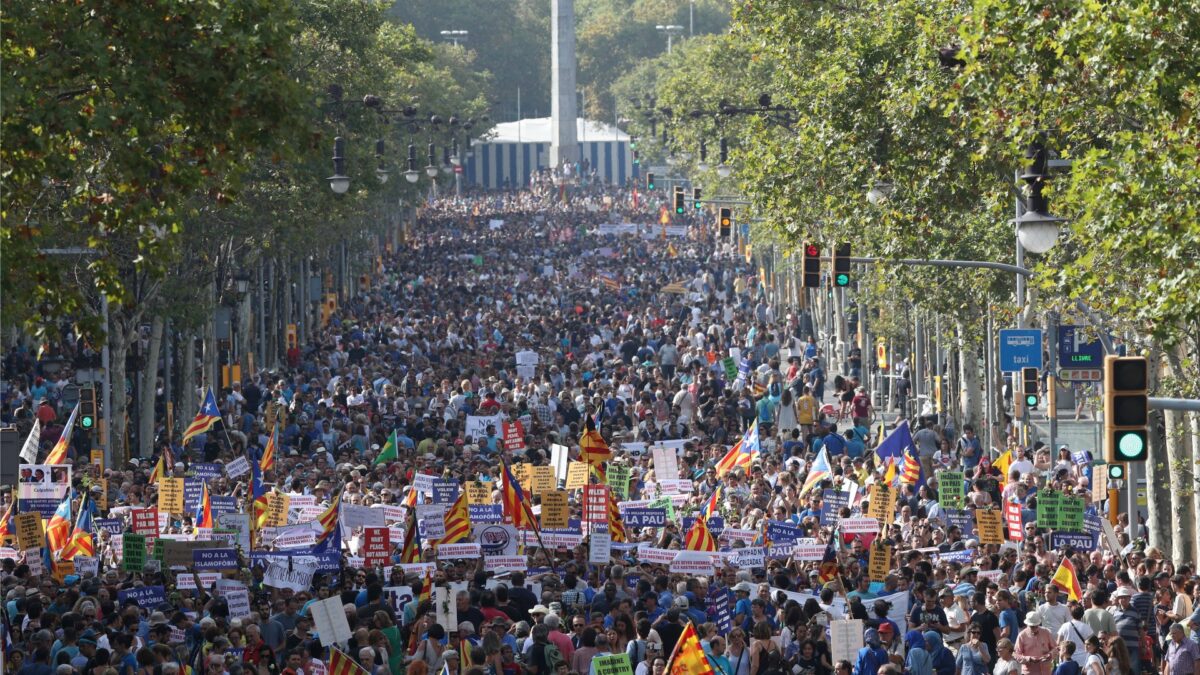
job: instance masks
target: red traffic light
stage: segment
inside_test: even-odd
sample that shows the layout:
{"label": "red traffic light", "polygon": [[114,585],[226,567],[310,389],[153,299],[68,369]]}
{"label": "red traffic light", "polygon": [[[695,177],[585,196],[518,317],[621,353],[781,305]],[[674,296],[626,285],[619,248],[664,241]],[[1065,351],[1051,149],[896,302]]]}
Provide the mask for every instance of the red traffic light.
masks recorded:
{"label": "red traffic light", "polygon": [[818,247],[814,244],[805,244],[805,255],[811,257],[819,257],[819,251]]}

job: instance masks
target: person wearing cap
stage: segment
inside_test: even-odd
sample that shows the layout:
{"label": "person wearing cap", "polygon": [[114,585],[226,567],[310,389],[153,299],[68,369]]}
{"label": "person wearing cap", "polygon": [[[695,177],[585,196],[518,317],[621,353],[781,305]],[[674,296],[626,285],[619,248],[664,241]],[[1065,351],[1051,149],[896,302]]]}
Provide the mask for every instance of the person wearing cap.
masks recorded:
{"label": "person wearing cap", "polygon": [[1024,621],[1026,628],[1020,632],[1014,644],[1014,656],[1017,661],[1022,664],[1022,673],[1030,675],[1050,675],[1052,670],[1052,661],[1056,653],[1054,636],[1042,626],[1042,617],[1038,612],[1032,611],[1027,614]]}
{"label": "person wearing cap", "polygon": [[1133,592],[1130,588],[1121,586],[1112,595],[1116,602],[1117,608],[1114,618],[1117,634],[1124,642],[1129,653],[1134,672],[1139,672],[1141,648],[1140,649],[1141,636],[1145,627],[1142,618],[1132,607]]}

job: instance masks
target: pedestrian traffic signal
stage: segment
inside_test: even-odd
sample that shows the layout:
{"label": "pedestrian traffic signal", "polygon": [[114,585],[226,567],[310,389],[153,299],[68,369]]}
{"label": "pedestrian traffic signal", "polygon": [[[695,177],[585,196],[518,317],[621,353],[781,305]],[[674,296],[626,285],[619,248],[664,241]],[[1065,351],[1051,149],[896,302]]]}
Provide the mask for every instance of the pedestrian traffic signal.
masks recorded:
{"label": "pedestrian traffic signal", "polygon": [[817,245],[806,241],[803,245],[803,287],[808,288],[820,288],[820,253]]}
{"label": "pedestrian traffic signal", "polygon": [[731,235],[732,219],[732,210],[728,207],[723,207],[719,209],[719,218],[720,238],[727,238]]}
{"label": "pedestrian traffic signal", "polygon": [[646,186],[647,190],[655,190],[655,177],[654,173],[650,172],[646,174]]}
{"label": "pedestrian traffic signal", "polygon": [[1124,480],[1126,476],[1125,464],[1116,463],[1107,465],[1107,475],[1109,480]]}
{"label": "pedestrian traffic signal", "polygon": [[1029,367],[1022,369],[1021,373],[1022,377],[1022,390],[1024,398],[1024,406],[1028,409],[1032,410],[1037,408],[1039,401],[1039,372],[1037,368]]}
{"label": "pedestrian traffic signal", "polygon": [[1105,456],[1108,463],[1131,462],[1145,462],[1148,457],[1148,363],[1145,357],[1123,357],[1110,355],[1105,357],[1104,368],[1104,388]]}
{"label": "pedestrian traffic signal", "polygon": [[847,287],[850,283],[850,261],[851,247],[849,243],[843,243],[837,245],[834,250],[833,257],[833,280],[834,286],[841,287]]}
{"label": "pedestrian traffic signal", "polygon": [[95,390],[93,386],[88,386],[80,388],[80,397],[79,401],[80,411],[79,422],[82,429],[89,430],[95,428],[97,415]]}
{"label": "pedestrian traffic signal", "polygon": [[685,205],[684,190],[682,186],[675,186],[673,190],[673,199],[674,211],[676,215],[683,215],[685,211]]}
{"label": "pedestrian traffic signal", "polygon": [[693,187],[692,191],[693,207],[696,210],[702,210],[701,188],[697,187]]}

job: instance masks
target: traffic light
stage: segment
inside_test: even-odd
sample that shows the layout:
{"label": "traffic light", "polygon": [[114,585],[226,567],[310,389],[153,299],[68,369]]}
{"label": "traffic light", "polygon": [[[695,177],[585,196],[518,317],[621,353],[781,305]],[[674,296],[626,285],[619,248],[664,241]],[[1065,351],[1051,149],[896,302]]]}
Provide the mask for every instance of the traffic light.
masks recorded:
{"label": "traffic light", "polygon": [[1031,410],[1037,408],[1039,401],[1039,372],[1037,368],[1030,367],[1022,368],[1022,390],[1024,398],[1024,407]]}
{"label": "traffic light", "polygon": [[693,187],[692,191],[693,207],[696,210],[701,210],[702,208],[701,188],[697,187]]}
{"label": "traffic light", "polygon": [[803,287],[810,288],[820,288],[820,253],[817,245],[806,241],[803,245]]}
{"label": "traffic light", "polygon": [[646,175],[646,186],[647,190],[655,190],[655,174],[649,171]]}
{"label": "traffic light", "polygon": [[1125,465],[1120,463],[1107,464],[1107,475],[1109,480],[1124,480],[1126,477],[1126,472]]}
{"label": "traffic light", "polygon": [[841,287],[847,287],[850,283],[850,263],[851,247],[849,243],[843,243],[838,245],[834,248],[833,259],[833,280],[834,286]]}
{"label": "traffic light", "polygon": [[721,238],[727,238],[731,235],[732,219],[732,210],[728,207],[723,207],[719,209],[719,225]]}
{"label": "traffic light", "polygon": [[93,386],[88,386],[80,388],[80,401],[79,399],[80,413],[79,422],[82,429],[89,430],[95,428],[97,415],[95,390]]}
{"label": "traffic light", "polygon": [[1145,462],[1148,457],[1148,364],[1145,357],[1122,357],[1109,355],[1104,358],[1104,411],[1105,433],[1104,444],[1106,461],[1110,463],[1133,462]]}
{"label": "traffic light", "polygon": [[684,190],[682,186],[675,186],[673,190],[673,199],[674,213],[677,215],[683,215],[685,211],[685,203]]}

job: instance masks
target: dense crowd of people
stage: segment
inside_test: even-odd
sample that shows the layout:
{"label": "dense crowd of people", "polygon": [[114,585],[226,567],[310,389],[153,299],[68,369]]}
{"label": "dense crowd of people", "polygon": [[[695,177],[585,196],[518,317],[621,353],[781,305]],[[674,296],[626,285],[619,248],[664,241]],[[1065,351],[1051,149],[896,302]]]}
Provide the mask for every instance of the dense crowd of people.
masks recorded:
{"label": "dense crowd of people", "polygon": [[[1037,521],[1039,495],[1075,495],[1085,500],[1090,520],[1108,515],[1092,496],[1087,448],[992,447],[967,424],[892,415],[863,387],[861,350],[844,362],[824,353],[795,309],[774,306],[757,270],[697,218],[684,237],[659,226],[659,200],[629,189],[564,194],[543,184],[537,190],[444,200],[426,207],[367,292],[344,299],[314,340],[279,363],[215,393],[222,421],[183,443],[180,433],[162,434],[156,456],[100,469],[79,442],[69,449],[71,526],[88,510],[97,567],[78,574],[58,552],[9,546],[0,562],[6,673],[120,675],[350,672],[467,675],[613,675],[604,656],[626,654],[633,675],[683,672],[734,675],[908,674],[1093,675],[1147,672],[1200,675],[1200,619],[1195,566],[1172,560],[1121,530],[1061,545]],[[228,475],[243,456],[256,467],[269,460],[262,485],[295,499],[285,527],[254,526],[223,582],[207,581],[190,565],[126,569],[123,534],[134,532],[134,513],[157,505],[164,479],[197,477],[200,465],[220,464],[200,497],[234,495],[234,509],[252,513],[257,471]],[[39,419],[43,458],[72,412],[58,402],[71,368],[44,373],[36,355],[18,344],[5,356],[3,421],[25,436]],[[504,529],[514,540],[486,536],[488,505],[510,522],[524,518],[507,487],[517,475],[535,523],[549,512],[547,495],[571,481],[559,471],[579,461],[588,469],[584,484],[608,485],[607,538],[591,529],[587,489],[568,488],[569,527]],[[438,555],[456,501],[435,494],[449,480],[461,494],[481,483],[485,496],[461,541],[481,544],[472,557]],[[202,504],[162,516],[155,536],[189,542],[207,525]],[[330,550],[285,546],[285,534],[332,514],[339,534]],[[287,559],[323,561],[305,588],[281,587],[264,568]],[[316,630],[328,598],[340,598],[350,636],[332,649]],[[1019,504],[1002,542],[987,542],[973,514],[1005,509]],[[391,529],[386,560],[367,565],[366,520]],[[3,494],[5,539],[16,539],[17,485]],[[581,442],[594,427],[612,455],[592,462],[596,441]],[[528,467],[553,467],[553,490],[538,484]],[[525,559],[514,569],[488,565],[491,554]],[[636,511],[666,511],[662,525],[644,525]],[[893,488],[873,527],[871,498]],[[704,658],[683,660],[693,630]],[[900,454],[881,454],[889,439],[904,441]],[[964,503],[952,509],[942,495],[959,493]],[[705,558],[705,532],[719,550]],[[227,589],[246,589],[245,608]]]}

